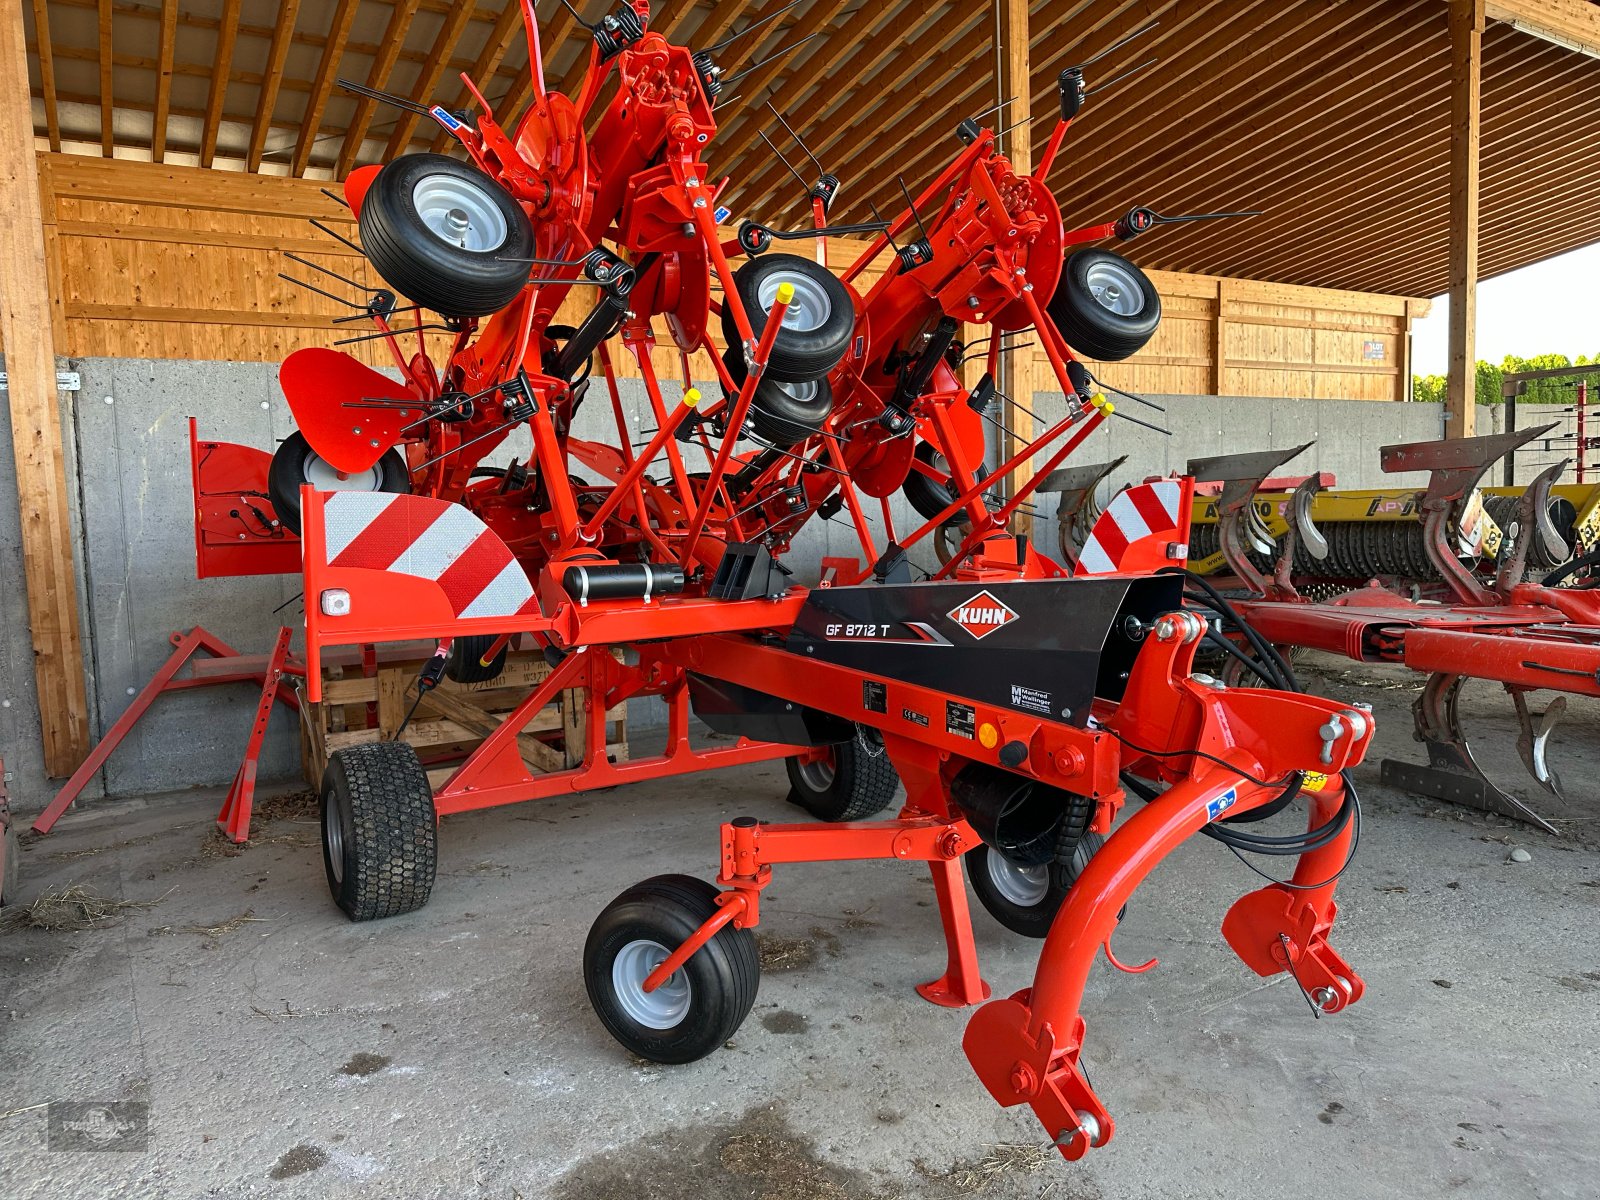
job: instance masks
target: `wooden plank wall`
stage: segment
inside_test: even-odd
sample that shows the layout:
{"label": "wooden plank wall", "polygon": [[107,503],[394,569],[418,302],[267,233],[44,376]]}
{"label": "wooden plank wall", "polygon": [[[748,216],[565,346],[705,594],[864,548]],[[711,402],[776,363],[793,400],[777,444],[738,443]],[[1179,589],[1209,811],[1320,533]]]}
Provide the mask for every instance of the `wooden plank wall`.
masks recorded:
{"label": "wooden plank wall", "polygon": [[[322,346],[371,326],[333,326],[330,319],[349,310],[277,278],[280,270],[345,293],[349,290],[283,258],[294,251],[360,282],[377,282],[359,255],[307,224],[313,216],[345,236],[354,237],[350,214],[312,181],[57,154],[40,154],[40,173],[55,303],[53,318],[59,352],[74,356],[277,361],[303,346]],[[1425,300],[1153,271],[1164,305],[1165,320],[1153,341],[1137,357],[1106,369],[1107,380],[1132,390],[1159,393],[1403,399],[1407,393],[1409,321],[1427,312]],[[655,369],[667,380],[681,377],[681,365],[670,345],[655,354]],[[366,362],[389,365],[381,342],[349,347]],[[1055,388],[1047,361],[1036,350],[1033,377],[1042,391]],[[557,319],[571,322],[581,317],[585,297],[577,296]],[[695,378],[710,378],[713,371],[702,353],[690,364]],[[833,265],[840,270],[850,255],[836,244]],[[637,375],[632,362],[623,362],[619,374]]]}

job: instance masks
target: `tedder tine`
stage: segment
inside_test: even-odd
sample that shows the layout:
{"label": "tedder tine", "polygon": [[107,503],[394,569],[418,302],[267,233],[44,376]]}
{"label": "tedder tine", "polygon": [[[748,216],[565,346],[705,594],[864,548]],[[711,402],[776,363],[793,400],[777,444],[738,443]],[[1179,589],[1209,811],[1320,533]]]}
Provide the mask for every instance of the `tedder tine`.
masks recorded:
{"label": "tedder tine", "polygon": [[[1520,800],[1495,784],[1479,766],[1460,723],[1458,705],[1460,689],[1468,676],[1446,673],[1433,673],[1413,705],[1416,738],[1427,747],[1429,763],[1426,767],[1385,758],[1381,764],[1381,781],[1386,785],[1525,821],[1553,834],[1560,831]],[[1544,747],[1540,740],[1536,747],[1530,741],[1530,750],[1542,756]]]}

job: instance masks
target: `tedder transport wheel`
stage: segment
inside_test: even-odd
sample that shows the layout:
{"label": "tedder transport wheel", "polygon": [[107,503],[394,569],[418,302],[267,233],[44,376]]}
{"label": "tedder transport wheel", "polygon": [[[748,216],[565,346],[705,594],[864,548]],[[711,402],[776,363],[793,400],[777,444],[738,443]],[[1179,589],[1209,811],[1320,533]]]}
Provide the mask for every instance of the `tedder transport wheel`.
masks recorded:
{"label": "tedder transport wheel", "polygon": [[1058,286],[1047,310],[1070,347],[1086,357],[1102,361],[1117,361],[1133,355],[1151,339],[1161,320],[1160,296],[1147,276],[1129,260],[1110,251],[1088,248],[1077,251],[1066,258]]}
{"label": "tedder transport wheel", "polygon": [[1065,811],[1056,839],[1056,852],[1051,862],[1029,866],[1013,861],[989,844],[980,844],[965,856],[969,879],[982,906],[1004,927],[1023,936],[1042,939],[1047,935],[1062,901],[1105,839],[1101,834],[1087,830],[1095,807],[1087,798],[1077,797]]}
{"label": "tedder transport wheel", "polygon": [[483,317],[504,308],[525,288],[530,275],[527,260],[534,255],[534,231],[526,212],[505,189],[476,168],[439,154],[424,153],[398,157],[378,171],[361,203],[358,220],[363,250],[382,279],[409,300],[450,317]]}
{"label": "tedder transport wheel", "polygon": [[446,660],[445,675],[454,682],[468,684],[486,682],[497,678],[504,669],[510,644],[503,645],[491,661],[486,665],[480,660],[497,639],[495,635],[466,635],[454,638]]}
{"label": "tedder transport wheel", "polygon": [[[913,468],[902,485],[902,492],[913,509],[927,521],[939,516],[956,498],[957,494],[950,485],[933,479]],[[913,453],[917,459],[936,470],[948,474],[950,469],[945,458],[930,442],[920,442]]]}
{"label": "tedder transport wheel", "polygon": [[[828,380],[824,377],[810,383],[788,383],[766,378],[757,387],[751,401],[750,420],[755,436],[779,448],[787,448],[805,440],[818,432],[833,408],[833,395]],[[724,352],[723,361],[734,383],[742,387],[747,375],[742,353],[731,349]]]}
{"label": "tedder transport wheel", "polygon": [[[855,314],[849,291],[832,273],[810,259],[788,254],[768,254],[748,261],[735,273],[734,280],[755,336],[759,339],[781,283],[790,283],[795,290],[766,367],[766,378],[780,382],[801,383],[816,381],[830,372],[843,358],[854,332]],[[722,324],[726,347],[737,357],[740,378],[744,369],[743,348],[731,305],[723,308]]]}
{"label": "tedder transport wheel", "polygon": [[823,748],[815,758],[789,757],[785,762],[791,785],[789,800],[823,821],[852,821],[866,819],[882,811],[895,796],[900,780],[876,731],[857,725],[854,737],[849,741]]}
{"label": "tedder transport wheel", "polygon": [[324,860],[329,887],[336,904],[352,921],[367,921],[414,911],[426,905],[435,878],[437,854],[437,821],[427,777],[413,747],[403,742],[382,742],[348,747],[331,754],[322,782],[321,797]]}
{"label": "tedder transport wheel", "polygon": [[273,456],[269,468],[269,497],[280,522],[297,535],[301,532],[300,489],[302,484],[309,483],[320,491],[357,491],[407,493],[411,491],[409,476],[404,460],[396,450],[389,450],[367,471],[342,475],[311,449],[303,434],[296,431],[283,441]]}
{"label": "tedder transport wheel", "polygon": [[685,1063],[701,1058],[719,1047],[738,1029],[754,1003],[759,983],[759,957],[753,933],[725,925],[655,992],[645,992],[642,985],[650,973],[717,911],[717,887],[684,874],[650,878],[624,891],[604,909],[591,928],[584,951],[584,977],[591,1004],[609,1032],[631,1052],[657,1063]]}

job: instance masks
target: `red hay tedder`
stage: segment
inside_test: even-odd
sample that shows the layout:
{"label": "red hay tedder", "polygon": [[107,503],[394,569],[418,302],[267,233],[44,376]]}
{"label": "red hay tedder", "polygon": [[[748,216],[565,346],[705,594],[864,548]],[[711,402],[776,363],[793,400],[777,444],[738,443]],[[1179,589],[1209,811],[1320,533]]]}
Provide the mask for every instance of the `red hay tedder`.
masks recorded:
{"label": "red hay tedder", "polygon": [[[491,117],[426,110],[458,139],[473,163],[421,154],[358,170],[344,185],[368,258],[387,285],[362,305],[393,354],[398,381],[333,350],[301,350],[283,365],[282,384],[299,425],[266,472],[275,519],[301,534],[308,698],[318,700],[327,647],[437,638],[440,649],[419,681],[492,678],[510,637],[541,644],[553,672],[436,790],[408,744],[386,741],[336,752],[323,782],[325,860],[336,902],[357,921],[412,911],[430,895],[440,814],[780,757],[813,824],[730,822],[720,829],[717,883],[665,874],[626,890],[597,917],[583,959],[591,1002],[617,1041],[650,1060],[688,1062],[720,1047],[751,1010],[760,973],[753,934],[764,889],[779,863],[878,858],[929,862],[948,947],[945,973],[917,990],[942,1006],[980,1005],[990,994],[978,971],[960,859],[984,906],[1008,927],[1044,940],[1033,987],[978,1008],[963,1044],[983,1083],[1001,1105],[1030,1104],[1067,1159],[1110,1140],[1113,1119],[1079,1067],[1084,981],[1133,890],[1184,839],[1203,832],[1237,849],[1297,856],[1293,877],[1242,897],[1222,922],[1227,941],[1255,973],[1289,973],[1319,1012],[1335,1012],[1361,998],[1362,981],[1328,944],[1335,884],[1359,835],[1359,802],[1344,776],[1371,744],[1369,713],[1299,693],[1286,666],[1263,645],[1260,687],[1219,687],[1191,669],[1210,617],[1184,605],[1190,479],[1157,480],[1118,497],[1095,528],[1113,570],[1070,573],[1012,530],[1013,516],[1112,409],[1077,356],[1119,360],[1150,338],[1161,311],[1150,281],[1124,257],[1074,244],[1136,234],[1164,219],[1142,207],[1111,223],[1068,233],[1045,179],[1086,93],[1082,67],[1061,73],[1061,120],[1035,172],[1019,175],[975,120],[960,123],[960,154],[889,223],[827,227],[838,180],[824,174],[810,192],[817,228],[788,233],[748,220],[726,241],[706,163],[724,77],[711,55],[666,43],[639,0],[594,25],[588,74],[575,100],[545,90],[532,3],[524,1],[536,93],[510,134]],[[986,469],[982,439],[1004,334],[1032,328],[1067,398],[1064,415],[1006,461]],[[201,571],[274,570],[242,563],[236,522],[207,540],[206,512],[261,491],[261,453],[198,442]],[[581,766],[532,772],[521,749],[528,721],[566,688],[582,688],[590,714]],[[662,696],[670,712],[666,750],[624,763],[606,757],[604,712],[634,696]],[[819,587],[798,587],[782,561],[798,528],[847,509],[861,555],[826,559]],[[635,357],[657,425],[648,443],[634,447],[613,361],[618,352]],[[771,243],[874,233],[843,275]],[[582,440],[571,432],[596,363],[616,424],[614,440]],[[651,364],[658,316],[684,359],[683,397],[670,401]],[[960,331],[988,325],[988,370],[974,387],[962,383]],[[1270,837],[1245,826],[1304,797],[1309,832]],[[688,354],[711,348],[722,396],[706,398],[688,384]],[[489,471],[482,459],[522,426],[531,431],[532,455]],[[914,582],[907,550],[936,535],[945,539],[938,572]],[[925,524],[897,535],[886,500],[902,490]],[[708,750],[690,746],[690,713],[736,741]],[[594,303],[575,327],[552,322],[575,287]],[[1040,468],[1001,500],[995,485],[1036,461]],[[881,545],[870,530],[862,497],[882,502]],[[442,363],[427,355],[426,329],[450,335]],[[906,800],[894,817],[873,820],[902,786]],[[262,535],[263,553],[282,556],[285,538]]]}

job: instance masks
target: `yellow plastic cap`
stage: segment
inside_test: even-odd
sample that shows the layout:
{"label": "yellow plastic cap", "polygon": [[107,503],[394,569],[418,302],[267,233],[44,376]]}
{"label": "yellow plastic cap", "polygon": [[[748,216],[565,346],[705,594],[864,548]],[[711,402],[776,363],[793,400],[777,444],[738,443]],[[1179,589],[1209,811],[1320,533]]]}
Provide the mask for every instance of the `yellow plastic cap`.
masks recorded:
{"label": "yellow plastic cap", "polygon": [[692,408],[697,407],[702,397],[698,389],[691,387],[684,394],[682,402],[685,405]]}
{"label": "yellow plastic cap", "polygon": [[792,283],[786,281],[780,283],[776,292],[776,298],[778,302],[786,305],[793,300],[795,293],[795,289]]}

